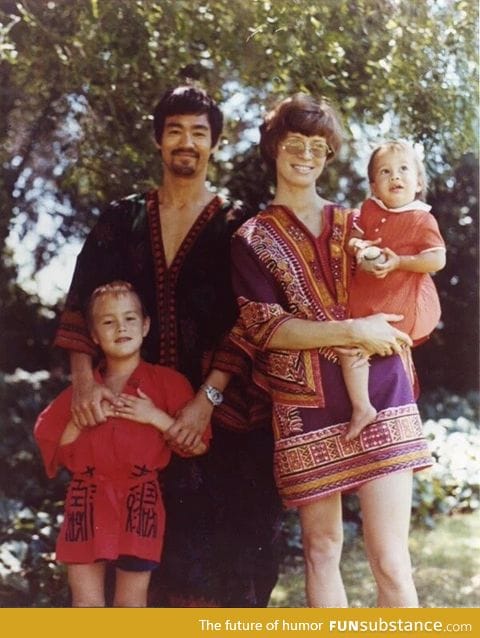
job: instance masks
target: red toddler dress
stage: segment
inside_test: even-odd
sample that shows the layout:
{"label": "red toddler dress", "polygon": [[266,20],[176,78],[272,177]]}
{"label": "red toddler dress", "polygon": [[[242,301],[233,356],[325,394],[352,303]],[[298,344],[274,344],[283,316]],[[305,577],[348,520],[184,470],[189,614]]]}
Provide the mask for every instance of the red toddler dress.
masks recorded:
{"label": "red toddler dress", "polygon": [[[160,561],[165,525],[165,511],[156,472],[168,464],[171,454],[161,432],[152,426],[113,416],[98,426],[84,428],[72,443],[60,446],[59,442],[71,415],[72,388],[68,387],[38,417],[34,430],[34,435],[40,448],[48,476],[53,478],[61,466],[66,467],[72,474],[65,501],[65,516],[56,544],[57,560],[67,563],[91,563],[100,559],[115,559],[122,555],[129,555],[149,560]],[[185,377],[172,369],[149,364],[141,361],[127,382],[123,392],[136,395],[138,387],[160,408],[172,416],[193,397],[193,390]],[[96,381],[102,382],[101,370],[95,370]]]}
{"label": "red toddler dress", "polygon": [[[394,325],[399,329],[409,334],[415,343],[423,340],[434,330],[440,318],[441,311],[438,295],[433,280],[429,274],[409,272],[397,270],[389,274],[383,279],[378,279],[358,268],[353,278],[349,294],[349,306],[352,317],[357,318],[381,312],[405,315],[404,319]],[[388,210],[372,199],[368,199],[362,206],[358,225],[364,234],[361,239],[372,240],[381,238],[381,247],[388,247],[399,255],[413,255],[439,248],[444,250],[445,244],[435,219],[429,211],[430,207],[422,202],[411,203],[422,208]]]}

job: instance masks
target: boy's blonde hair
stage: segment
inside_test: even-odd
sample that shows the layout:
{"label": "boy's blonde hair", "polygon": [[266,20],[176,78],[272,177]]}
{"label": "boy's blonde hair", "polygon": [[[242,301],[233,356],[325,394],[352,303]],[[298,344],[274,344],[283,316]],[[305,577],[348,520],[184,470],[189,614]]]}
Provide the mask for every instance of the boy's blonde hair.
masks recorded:
{"label": "boy's blonde hair", "polygon": [[384,150],[403,151],[411,153],[413,157],[421,185],[421,189],[416,194],[420,199],[425,200],[427,189],[427,177],[425,167],[417,152],[412,144],[403,140],[389,140],[375,148],[370,157],[368,164],[367,171],[369,183],[374,182],[374,167],[375,159],[379,152]]}
{"label": "boy's blonde hair", "polygon": [[127,294],[132,294],[138,301],[143,317],[147,317],[146,310],[140,297],[131,283],[121,280],[116,280],[98,287],[92,292],[87,306],[86,315],[88,325],[91,327],[93,320],[93,307],[96,300],[105,295],[112,295],[116,297]]}

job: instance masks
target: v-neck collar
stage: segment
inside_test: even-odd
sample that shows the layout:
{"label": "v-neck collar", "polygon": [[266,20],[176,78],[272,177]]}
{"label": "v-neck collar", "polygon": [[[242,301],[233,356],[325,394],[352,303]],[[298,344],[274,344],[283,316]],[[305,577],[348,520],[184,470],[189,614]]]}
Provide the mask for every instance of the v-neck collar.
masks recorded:
{"label": "v-neck collar", "polygon": [[152,238],[156,255],[161,259],[163,269],[171,273],[177,273],[181,267],[186,255],[190,252],[190,248],[195,242],[203,227],[218,210],[222,204],[222,200],[219,195],[214,195],[212,199],[208,202],[196,219],[183,239],[170,265],[167,264],[163,242],[159,199],[157,190],[152,190],[147,195],[147,207]]}
{"label": "v-neck collar", "polygon": [[322,239],[330,227],[329,216],[327,213],[328,208],[332,206],[331,204],[324,204],[320,213],[322,216],[322,228],[318,236],[313,234],[300,218],[291,208],[283,204],[269,204],[267,208],[281,208],[289,215],[296,224],[298,224],[305,233],[312,241],[316,243]]}

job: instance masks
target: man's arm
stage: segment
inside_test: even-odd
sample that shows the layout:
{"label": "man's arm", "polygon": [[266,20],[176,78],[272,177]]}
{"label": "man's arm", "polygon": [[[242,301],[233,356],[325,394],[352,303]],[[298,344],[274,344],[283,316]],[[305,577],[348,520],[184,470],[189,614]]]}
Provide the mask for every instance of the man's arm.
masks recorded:
{"label": "man's arm", "polygon": [[[214,407],[208,398],[204,390],[200,388],[195,395],[179,412],[176,416],[174,423],[165,434],[165,440],[173,443],[186,451],[195,448],[200,442],[202,436],[210,422]],[[217,369],[211,369],[204,381],[204,385],[210,385],[223,392],[228,384],[232,375]]]}
{"label": "man's arm", "polygon": [[72,411],[73,419],[77,427],[92,426],[104,421],[106,417],[105,412],[101,405],[102,400],[112,401],[113,395],[108,389],[94,381],[92,360],[96,352],[96,348],[90,337],[88,326],[84,316],[84,310],[94,289],[100,285],[114,280],[127,278],[125,246],[128,239],[131,226],[131,219],[135,217],[138,203],[122,200],[107,206],[88,235],[77,258],[75,269],[58,329],[53,344],[69,351],[73,388]]}
{"label": "man's arm", "polygon": [[70,361],[73,393],[72,398],[72,418],[73,422],[76,427],[94,426],[106,420],[107,416],[101,402],[105,400],[114,403],[116,399],[112,391],[105,386],[96,382],[93,372],[92,357],[85,353],[72,351],[70,354]]}

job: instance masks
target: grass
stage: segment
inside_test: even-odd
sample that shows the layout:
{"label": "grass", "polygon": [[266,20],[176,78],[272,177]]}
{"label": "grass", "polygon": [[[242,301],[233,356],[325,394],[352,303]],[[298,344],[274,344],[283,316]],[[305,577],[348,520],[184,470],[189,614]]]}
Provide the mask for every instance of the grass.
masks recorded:
{"label": "grass", "polygon": [[[415,528],[411,531],[410,546],[415,579],[421,606],[428,608],[480,607],[480,509],[473,513],[448,517],[438,517],[435,529]],[[374,607],[376,595],[375,584],[365,557],[362,539],[358,536],[345,544],[342,562],[342,572],[350,606],[358,608]],[[284,566],[278,583],[272,594],[269,607],[305,607],[303,560],[299,558],[293,558]]]}

